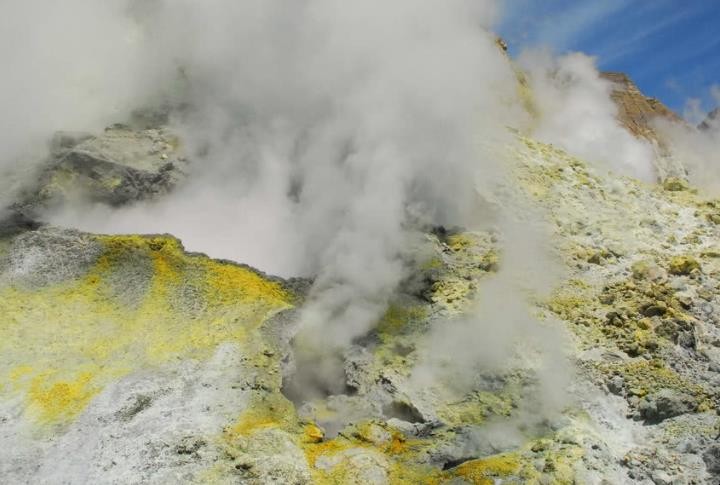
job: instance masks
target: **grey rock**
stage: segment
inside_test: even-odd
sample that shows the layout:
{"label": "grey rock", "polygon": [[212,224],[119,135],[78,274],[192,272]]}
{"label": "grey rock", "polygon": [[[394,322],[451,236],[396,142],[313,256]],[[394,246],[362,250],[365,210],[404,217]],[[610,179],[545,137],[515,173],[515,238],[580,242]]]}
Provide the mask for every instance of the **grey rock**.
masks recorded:
{"label": "grey rock", "polygon": [[720,444],[714,444],[707,449],[706,449],[702,456],[704,462],[706,466],[708,473],[715,478],[720,478]]}
{"label": "grey rock", "polygon": [[65,230],[47,226],[24,232],[11,238],[6,254],[0,260],[0,281],[27,287],[40,287],[79,277],[84,274],[97,260],[103,252],[102,245],[91,235],[71,230]]}
{"label": "grey rock", "polygon": [[434,421],[423,423],[412,423],[396,418],[391,418],[386,421],[388,425],[400,431],[406,436],[419,437],[424,437],[429,435],[433,430],[442,427],[442,422]]}
{"label": "grey rock", "polygon": [[692,454],[696,453],[700,446],[697,439],[688,438],[684,440],[677,445],[676,450],[682,453]]}
{"label": "grey rock", "polygon": [[13,236],[28,230],[33,230],[38,229],[42,224],[21,213],[13,211],[9,211],[6,213],[0,212],[0,238],[3,238]]}
{"label": "grey rock", "polygon": [[691,331],[686,331],[678,333],[677,342],[681,347],[688,349],[692,349],[696,348],[697,342],[694,333]]}
{"label": "grey rock", "polygon": [[652,473],[651,478],[655,485],[671,485],[675,483],[674,479],[669,474],[664,471],[659,470]]}
{"label": "grey rock", "polygon": [[610,392],[616,395],[620,395],[623,393],[625,384],[624,379],[620,376],[614,376],[608,383],[607,385]]}
{"label": "grey rock", "polygon": [[655,424],[670,418],[688,413],[693,412],[697,409],[697,402],[693,397],[670,389],[664,389],[641,400],[639,404],[639,408],[640,416],[649,424]]}
{"label": "grey rock", "polygon": [[43,170],[35,187],[27,189],[24,197],[17,205],[25,214],[32,214],[38,210],[79,199],[116,206],[154,197],[168,192],[184,178],[184,168],[187,162],[181,151],[178,138],[161,129],[151,129],[135,130],[123,125],[114,125],[98,136],[83,133],[61,132],[56,133],[50,145],[51,158]]}
{"label": "grey rock", "polygon": [[120,164],[115,161],[104,159],[97,155],[89,152],[77,150],[69,152],[58,165],[58,169],[77,174],[80,178],[87,179],[85,190],[93,201],[105,202],[111,205],[121,205],[133,201],[145,199],[163,190],[168,190],[170,183],[169,172],[175,168],[171,161],[156,171],[141,170]]}

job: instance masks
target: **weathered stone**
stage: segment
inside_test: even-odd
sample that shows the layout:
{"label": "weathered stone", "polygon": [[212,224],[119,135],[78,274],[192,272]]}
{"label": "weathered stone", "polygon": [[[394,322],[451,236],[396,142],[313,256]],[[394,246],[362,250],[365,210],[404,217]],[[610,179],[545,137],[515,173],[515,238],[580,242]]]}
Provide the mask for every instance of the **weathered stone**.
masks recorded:
{"label": "weathered stone", "polygon": [[634,277],[638,279],[647,279],[653,281],[657,281],[665,279],[667,276],[665,270],[658,265],[651,261],[645,260],[637,261],[631,266],[631,270]]}
{"label": "weathered stone", "polygon": [[16,206],[26,213],[32,213],[36,208],[80,199],[117,206],[155,197],[169,192],[184,176],[186,163],[178,138],[161,129],[134,130],[123,125],[114,125],[98,136],[82,133],[61,132],[56,134],[51,144],[51,160],[47,165],[36,188]]}
{"label": "weathered stone", "polygon": [[704,451],[702,457],[707,469],[708,473],[715,478],[720,477],[720,444],[713,444]]}
{"label": "weathered stone", "polygon": [[680,191],[684,191],[689,189],[689,185],[687,181],[683,179],[676,177],[667,177],[663,182],[663,188],[668,191],[675,192]]}
{"label": "weathered stone", "polygon": [[647,317],[651,317],[664,315],[667,311],[667,305],[663,302],[657,302],[645,305],[642,309],[642,314]]}
{"label": "weathered stone", "polygon": [[664,389],[657,393],[646,397],[640,403],[639,409],[641,417],[647,422],[652,424],[661,422],[666,419],[696,411],[698,403],[693,397],[674,390]]}
{"label": "weathered stone", "polygon": [[69,151],[78,145],[95,137],[91,133],[81,132],[76,132],[58,131],[53,136],[50,145],[51,155],[54,157],[59,157],[65,155]]}
{"label": "weathered stone", "polygon": [[655,485],[672,485],[676,483],[671,475],[664,471],[656,471],[652,473],[651,478]]}
{"label": "weathered stone", "polygon": [[[3,369],[7,382],[21,390],[0,407],[0,438],[19,445],[0,451],[0,471],[12,482],[71,481],[80,475],[98,483],[166,483],[207,481],[221,483],[437,483],[466,482],[627,483],[615,443],[632,446],[629,471],[638,483],[681,481],[703,484],[705,470],[699,458],[715,425],[707,411],[718,398],[708,363],[719,337],[714,325],[718,279],[717,269],[703,250],[718,236],[697,209],[693,192],[675,194],[597,172],[560,150],[528,139],[528,155],[515,174],[540,192],[557,254],[572,264],[549,286],[566,292],[555,298],[517,291],[511,302],[498,298],[499,311],[475,320],[437,367],[428,370],[426,348],[449,335],[455,320],[474,314],[473,299],[505,277],[507,240],[491,232],[438,231],[422,237],[422,249],[405,263],[408,275],[375,325],[334,362],[340,378],[337,392],[319,388],[311,403],[296,399],[282,381],[291,371],[290,340],[300,315],[283,309],[301,306],[309,281],[284,282],[251,272],[233,278],[237,266],[186,254],[172,237],[105,237],[37,227],[20,218],[0,244],[5,332],[13,332],[3,358],[13,358],[27,343],[35,354],[34,365],[51,354],[49,369],[64,365],[68,374],[57,381],[32,383],[43,376],[14,362]],[[42,428],[49,440],[35,440],[32,414],[46,395],[45,402],[78,404],[61,428]],[[513,343],[489,360],[493,371],[466,359],[494,352],[494,338],[513,326],[517,306],[531,310],[516,318],[533,320],[526,332],[513,332]],[[669,281],[663,265],[680,251],[699,257]],[[642,443],[633,439],[641,424],[626,420],[626,412],[646,419]],[[76,143],[69,137],[58,150],[76,154],[89,139]],[[556,326],[573,333],[571,346],[554,331]],[[578,364],[566,376],[563,351]],[[679,444],[693,435],[698,437],[691,447]],[[82,374],[88,367],[105,380]],[[476,341],[469,339],[474,331],[486,332]],[[103,170],[103,160],[89,162]]]}
{"label": "weathered stone", "polygon": [[608,383],[608,390],[614,394],[620,395],[624,392],[624,388],[625,384],[624,379],[620,376],[613,376]]}
{"label": "weathered stone", "polygon": [[692,271],[696,270],[700,270],[700,265],[696,259],[690,256],[676,256],[670,259],[668,270],[671,274],[678,275],[689,275]]}

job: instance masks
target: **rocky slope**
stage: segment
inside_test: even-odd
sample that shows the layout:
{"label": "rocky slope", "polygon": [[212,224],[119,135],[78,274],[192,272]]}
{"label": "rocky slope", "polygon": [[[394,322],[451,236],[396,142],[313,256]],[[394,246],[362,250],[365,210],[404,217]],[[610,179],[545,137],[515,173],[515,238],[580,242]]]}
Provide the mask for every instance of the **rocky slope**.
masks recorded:
{"label": "rocky slope", "polygon": [[[163,195],[184,179],[186,162],[180,141],[163,126],[113,126],[100,135],[58,134],[38,184],[29,188],[0,225],[0,443],[0,473],[5,483],[165,483],[552,484],[695,484],[720,482],[719,402],[720,366],[720,201],[705,198],[685,183],[680,165],[664,165],[663,184],[648,185],[596,169],[559,149],[518,133],[499,151],[510,168],[506,184],[489,204],[502,208],[511,199],[533,209],[509,214],[517,224],[548,223],[551,250],[561,266],[560,278],[547,293],[531,293],[532,332],[547,336],[562,352],[549,356],[558,368],[569,368],[567,388],[549,387],[533,351],[509,357],[506,366],[469,371],[469,383],[420,379],[418,369],[428,361],[429,341],[454,336],[517,255],[501,229],[470,231],[440,228],[415,231],[408,274],[373,330],[343,353],[345,393],[306,398],[293,391],[296,350],[291,340],[311,281],[271,277],[250,267],[186,252],[172,235],[94,235],[35,222],[33,215],[78,197],[114,206]],[[614,95],[626,127],[636,135],[659,142],[648,119],[655,115],[677,120],[663,105],[644,97],[624,75],[606,75],[619,86]],[[560,406],[545,413],[549,391],[563,395]],[[498,316],[510,318],[517,310],[511,301]],[[502,330],[487,323],[488,333]]]}
{"label": "rocky slope", "polygon": [[634,135],[657,141],[659,137],[652,125],[654,118],[661,118],[673,122],[682,122],[681,118],[667,107],[658,99],[646,97],[626,74],[615,72],[603,72],[601,77],[613,83],[612,97],[619,109],[618,118],[627,129]]}

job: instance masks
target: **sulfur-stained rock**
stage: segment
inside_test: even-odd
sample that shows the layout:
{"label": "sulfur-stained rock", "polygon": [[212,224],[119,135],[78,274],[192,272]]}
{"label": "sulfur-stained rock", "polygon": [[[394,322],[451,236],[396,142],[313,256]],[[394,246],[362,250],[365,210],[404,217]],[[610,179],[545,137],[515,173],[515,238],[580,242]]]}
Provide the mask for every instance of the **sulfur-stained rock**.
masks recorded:
{"label": "sulfur-stained rock", "polygon": [[686,180],[676,177],[667,177],[663,182],[663,188],[668,191],[672,191],[675,192],[688,190],[689,186]]}
{"label": "sulfur-stained rock", "polygon": [[310,470],[302,450],[296,443],[292,435],[279,429],[268,428],[254,433],[251,438],[246,441],[242,448],[242,453],[235,458],[236,463],[235,468],[239,471],[238,478],[243,479],[244,483],[259,485],[270,484],[282,485],[287,484],[303,485],[313,483]]}
{"label": "sulfur-stained rock", "polygon": [[102,203],[115,206],[133,203],[166,194],[184,178],[187,164],[179,139],[163,128],[136,129],[123,125],[115,125],[108,128],[101,134],[96,136],[85,133],[58,132],[51,141],[51,155],[36,186],[28,189],[26,197],[15,205],[23,212],[31,215],[40,209],[78,200]]}
{"label": "sulfur-stained rock", "polygon": [[670,389],[664,389],[656,393],[650,395],[642,399],[639,408],[640,414],[648,423],[658,423],[666,419],[688,413],[694,412],[697,408],[698,404],[693,397]]}
{"label": "sulfur-stained rock", "polygon": [[389,464],[382,455],[374,451],[362,448],[351,448],[333,455],[320,455],[315,462],[315,467],[331,476],[339,483],[346,483],[350,485],[361,485],[365,484],[378,485],[390,484],[388,473]]}
{"label": "sulfur-stained rock", "polygon": [[[71,482],[85,480],[96,482],[165,481],[172,475],[184,481],[198,480],[216,464],[224,462],[216,439],[224,425],[247,407],[252,393],[280,393],[279,362],[265,350],[278,344],[264,340],[260,327],[278,313],[293,306],[295,297],[284,283],[245,267],[185,253],[178,241],[168,236],[98,236],[45,226],[0,240],[0,311],[2,315],[0,371],[0,441],[12,439],[16,447],[0,449],[0,472],[11,484],[30,481]],[[280,471],[290,452],[281,452],[271,469]],[[144,447],[137,447],[138,436],[143,436]],[[49,436],[54,445],[44,445]]]}
{"label": "sulfur-stained rock", "polygon": [[700,269],[700,265],[696,259],[690,256],[675,256],[670,260],[668,269],[671,274],[678,275],[688,275],[694,271]]}
{"label": "sulfur-stained rock", "polygon": [[655,281],[661,280],[666,277],[666,273],[664,269],[651,261],[643,260],[634,263],[631,267],[633,276],[637,279],[647,279]]}

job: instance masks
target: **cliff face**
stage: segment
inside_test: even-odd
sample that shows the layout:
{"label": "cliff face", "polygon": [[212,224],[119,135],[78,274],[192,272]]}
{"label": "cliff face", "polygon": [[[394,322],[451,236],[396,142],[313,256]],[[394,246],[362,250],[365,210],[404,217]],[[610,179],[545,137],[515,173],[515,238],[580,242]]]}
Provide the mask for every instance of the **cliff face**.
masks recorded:
{"label": "cliff face", "polygon": [[646,97],[626,74],[617,72],[603,72],[601,77],[613,83],[614,88],[611,95],[619,109],[618,118],[625,128],[636,136],[660,142],[658,134],[652,126],[652,121],[656,118],[678,123],[682,122],[681,118],[664,105],[660,100],[654,98]]}
{"label": "cliff face", "polygon": [[615,72],[602,72],[601,77],[613,83],[613,88],[611,96],[618,108],[618,121],[631,133],[635,136],[649,141],[655,149],[655,166],[660,180],[671,178],[686,178],[686,172],[681,162],[674,157],[672,151],[667,142],[655,127],[654,123],[661,121],[673,123],[684,124],[683,120],[675,113],[668,108],[658,99],[645,96],[626,74]]}

